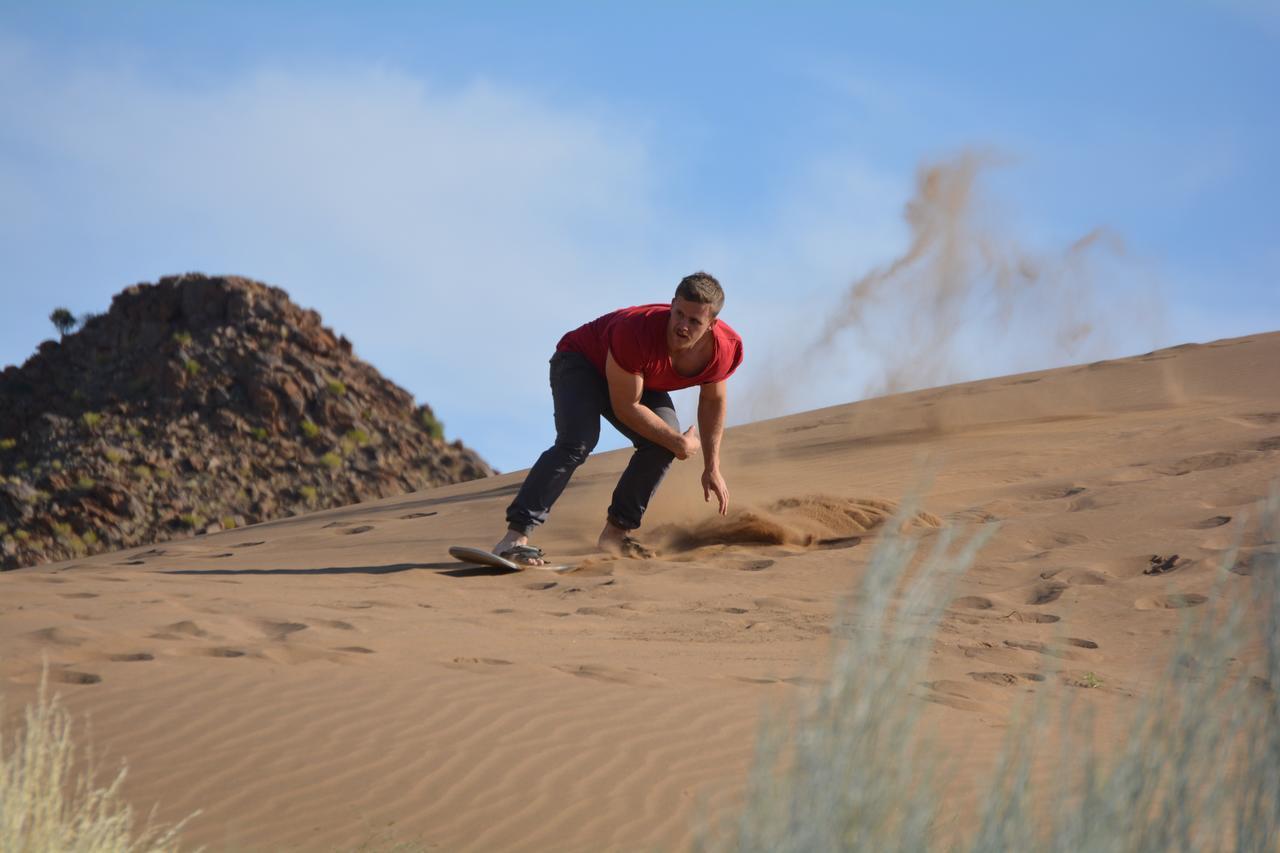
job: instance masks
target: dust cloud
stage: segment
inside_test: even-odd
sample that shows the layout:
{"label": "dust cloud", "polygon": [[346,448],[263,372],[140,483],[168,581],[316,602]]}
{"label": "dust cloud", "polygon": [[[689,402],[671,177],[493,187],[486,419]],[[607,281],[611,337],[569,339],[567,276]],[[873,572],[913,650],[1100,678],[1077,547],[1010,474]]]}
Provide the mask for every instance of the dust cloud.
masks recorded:
{"label": "dust cloud", "polygon": [[940,385],[981,376],[1062,365],[1103,350],[1120,322],[1113,307],[1099,303],[1096,268],[1124,256],[1124,245],[1117,235],[1101,227],[1090,231],[1060,250],[1039,253],[1024,249],[1012,235],[1013,227],[982,205],[979,179],[983,172],[1003,162],[992,152],[968,150],[944,161],[918,169],[915,193],[904,209],[911,240],[905,252],[886,266],[872,270],[850,284],[834,307],[812,306],[823,319],[809,341],[803,336],[748,393],[746,403],[752,420],[794,412],[798,391],[812,392],[813,383],[831,384],[841,374],[858,376],[858,381],[829,404]]}

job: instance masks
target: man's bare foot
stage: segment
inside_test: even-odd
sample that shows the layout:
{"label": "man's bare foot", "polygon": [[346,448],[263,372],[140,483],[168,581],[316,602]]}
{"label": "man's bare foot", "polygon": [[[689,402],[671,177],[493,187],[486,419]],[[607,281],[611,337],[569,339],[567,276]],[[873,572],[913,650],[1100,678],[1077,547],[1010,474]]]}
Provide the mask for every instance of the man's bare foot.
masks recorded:
{"label": "man's bare foot", "polygon": [[654,552],[630,537],[628,531],[615,525],[611,522],[607,522],[598,540],[597,544],[600,550],[615,556],[640,559],[648,559],[655,556]]}
{"label": "man's bare foot", "polygon": [[492,549],[492,553],[521,564],[533,566],[545,565],[547,561],[538,556],[530,554],[521,555],[519,559],[514,559],[512,552],[524,547],[528,547],[528,536],[509,529],[506,534]]}

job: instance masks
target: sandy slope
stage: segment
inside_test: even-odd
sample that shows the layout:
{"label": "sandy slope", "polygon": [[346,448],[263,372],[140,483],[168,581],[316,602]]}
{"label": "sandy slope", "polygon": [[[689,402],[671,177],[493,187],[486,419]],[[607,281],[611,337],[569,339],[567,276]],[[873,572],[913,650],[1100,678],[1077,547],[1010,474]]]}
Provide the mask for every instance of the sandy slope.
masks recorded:
{"label": "sandy slope", "polygon": [[[202,808],[185,837],[214,849],[333,849],[384,833],[451,849],[667,849],[688,841],[700,815],[722,809],[740,796],[761,708],[796,698],[821,671],[834,607],[865,567],[884,507],[922,489],[921,535],[1003,522],[965,579],[943,625],[929,680],[920,686],[934,728],[960,771],[978,773],[998,748],[1011,705],[1050,659],[1067,674],[1101,682],[1079,696],[1103,712],[1127,708],[1152,685],[1182,609],[1213,595],[1249,595],[1251,577],[1236,573],[1215,593],[1214,562],[1241,537],[1245,560],[1267,544],[1240,520],[1280,476],[1280,332],[1097,364],[979,382],[842,406],[731,430],[726,439],[726,473],[738,505],[756,513],[734,527],[707,531],[696,464],[677,464],[651,513],[651,526],[674,525],[667,552],[651,561],[604,561],[589,553],[624,453],[596,456],[579,473],[538,542],[556,558],[585,562],[571,574],[462,572],[444,553],[450,543],[489,544],[521,473],[161,546],[0,575],[0,685],[11,712],[31,697],[45,656],[74,711],[91,715],[93,743],[108,763],[128,758],[128,797],[170,821]],[[784,544],[693,544],[764,533]],[[1149,576],[1150,557],[1176,555],[1173,571]]]}

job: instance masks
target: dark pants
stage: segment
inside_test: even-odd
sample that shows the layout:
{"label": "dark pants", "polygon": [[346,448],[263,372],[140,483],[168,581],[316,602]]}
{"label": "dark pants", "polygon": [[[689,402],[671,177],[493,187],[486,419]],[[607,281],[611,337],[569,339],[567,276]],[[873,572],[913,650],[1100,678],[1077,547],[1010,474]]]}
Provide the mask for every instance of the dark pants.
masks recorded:
{"label": "dark pants", "polygon": [[[557,352],[550,361],[550,381],[553,399],[556,436],[555,444],[541,455],[529,472],[518,494],[507,510],[506,517],[510,529],[527,535],[536,526],[544,523],[552,506],[564,490],[577,467],[583,463],[598,443],[601,415],[632,442],[636,449],[614,491],[608,517],[612,523],[625,530],[638,529],[647,506],[674,458],[671,451],[641,436],[625,425],[615,416],[610,403],[607,381],[584,355],[579,353]],[[672,428],[680,431],[672,399],[666,392],[645,391],[639,400]]]}

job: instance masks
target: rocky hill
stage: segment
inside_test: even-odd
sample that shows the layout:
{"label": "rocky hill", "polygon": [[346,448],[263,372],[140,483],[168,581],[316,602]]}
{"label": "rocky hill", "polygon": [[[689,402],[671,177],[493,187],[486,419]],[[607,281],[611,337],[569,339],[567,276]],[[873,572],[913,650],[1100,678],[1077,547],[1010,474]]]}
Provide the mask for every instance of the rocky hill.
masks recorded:
{"label": "rocky hill", "polygon": [[460,442],[446,443],[434,412],[353,355],[350,342],[324,326],[318,313],[296,306],[283,290],[246,279],[188,274],[130,287],[114,297],[109,312],[87,319],[79,331],[43,343],[25,365],[6,367],[0,375],[0,570],[213,531],[490,475],[493,469]]}

